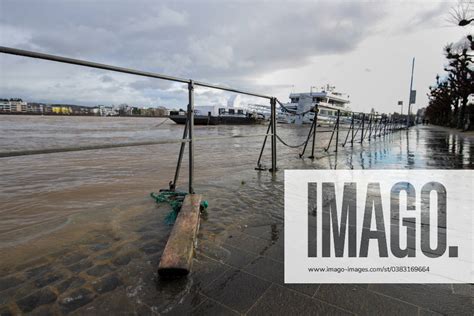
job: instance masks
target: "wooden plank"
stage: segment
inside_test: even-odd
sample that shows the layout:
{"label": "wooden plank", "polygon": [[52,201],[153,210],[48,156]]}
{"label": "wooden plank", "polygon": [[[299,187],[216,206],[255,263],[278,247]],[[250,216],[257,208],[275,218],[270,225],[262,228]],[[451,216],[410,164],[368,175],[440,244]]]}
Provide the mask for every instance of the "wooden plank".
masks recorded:
{"label": "wooden plank", "polygon": [[190,271],[199,227],[200,205],[202,196],[198,194],[188,194],[185,198],[162,255],[158,269],[158,274],[163,277],[167,277],[186,276]]}

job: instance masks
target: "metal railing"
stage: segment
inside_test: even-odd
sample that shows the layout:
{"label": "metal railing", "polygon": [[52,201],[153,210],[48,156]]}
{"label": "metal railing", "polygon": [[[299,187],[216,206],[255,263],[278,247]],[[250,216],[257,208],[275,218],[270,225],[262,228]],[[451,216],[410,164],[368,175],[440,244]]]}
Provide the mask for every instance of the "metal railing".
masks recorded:
{"label": "metal railing", "polygon": [[[196,86],[214,89],[262,98],[269,100],[271,113],[268,128],[265,134],[259,135],[234,135],[229,138],[265,136],[257,163],[257,170],[264,170],[261,163],[268,136],[271,136],[271,172],[277,172],[277,139],[286,146],[294,148],[304,147],[302,153],[298,156],[303,157],[310,139],[312,139],[311,154],[308,158],[315,159],[315,148],[318,120],[318,104],[306,112],[314,112],[314,117],[306,140],[301,144],[291,146],[277,135],[277,102],[282,110],[287,108],[275,97],[243,90],[172,76],[87,61],[42,53],[6,47],[0,46],[0,53],[39,59],[129,74],[187,84],[188,96],[187,115],[182,138],[156,141],[84,146],[80,147],[33,150],[29,150],[7,153],[0,153],[0,158],[27,155],[111,148],[153,145],[171,143],[181,143],[173,180],[169,184],[169,190],[175,190],[178,181],[186,143],[188,143],[189,155],[188,159],[189,171],[188,192],[194,194],[194,141],[199,140],[221,139],[230,137],[218,137],[196,138],[194,134],[194,90]],[[396,120],[386,115],[378,115],[352,112],[351,122],[342,147],[346,145],[351,134],[350,142],[352,147],[360,129],[360,144],[366,139],[370,141],[372,137],[382,136],[394,131],[405,128],[401,119]],[[329,142],[324,150],[328,151],[335,135],[335,149],[336,153],[339,143],[339,136],[341,111],[338,110],[335,122],[332,131],[322,131],[318,132],[332,132]],[[354,128],[358,120],[358,128]]]}
{"label": "metal railing", "polygon": [[[277,171],[276,164],[276,98],[271,96],[256,93],[233,88],[216,85],[190,79],[186,79],[152,72],[143,71],[76,59],[53,55],[7,47],[0,46],[0,53],[8,54],[75,65],[117,72],[152,78],[165,80],[187,84],[188,92],[188,97],[187,116],[182,139],[173,141],[181,142],[181,146],[176,167],[174,179],[170,183],[170,190],[174,190],[178,181],[180,169],[186,143],[188,143],[189,161],[189,170],[188,193],[194,193],[193,181],[194,177],[194,141],[196,140],[194,136],[194,88],[197,86],[241,94],[262,98],[270,100],[271,112],[271,133],[266,132],[265,141],[269,135],[272,137],[271,146],[271,157],[272,165],[271,172]],[[66,148],[58,151],[60,152],[106,148],[147,145],[157,144],[161,142],[149,142],[145,143],[107,145],[101,146],[86,146],[75,150]],[[35,153],[24,151],[23,155]],[[44,150],[40,153],[48,153],[48,150]]]}

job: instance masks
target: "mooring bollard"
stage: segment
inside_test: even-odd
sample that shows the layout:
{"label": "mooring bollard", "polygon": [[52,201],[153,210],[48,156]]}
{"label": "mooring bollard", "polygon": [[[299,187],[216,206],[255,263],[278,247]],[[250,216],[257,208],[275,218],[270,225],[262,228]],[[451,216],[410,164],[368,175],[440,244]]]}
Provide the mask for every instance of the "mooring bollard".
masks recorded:
{"label": "mooring bollard", "polygon": [[200,205],[202,196],[198,194],[187,194],[185,198],[164,250],[158,268],[158,274],[162,277],[175,277],[186,276],[190,272],[192,265],[192,260],[199,227]]}

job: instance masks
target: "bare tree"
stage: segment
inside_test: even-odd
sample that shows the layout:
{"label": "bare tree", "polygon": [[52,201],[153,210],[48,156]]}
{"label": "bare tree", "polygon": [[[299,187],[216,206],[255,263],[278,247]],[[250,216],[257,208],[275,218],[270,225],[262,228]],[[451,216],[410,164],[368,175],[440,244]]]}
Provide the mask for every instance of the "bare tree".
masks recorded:
{"label": "bare tree", "polygon": [[449,15],[448,22],[452,23],[456,25],[463,26],[469,25],[474,19],[474,0],[459,0],[456,6],[450,10]]}

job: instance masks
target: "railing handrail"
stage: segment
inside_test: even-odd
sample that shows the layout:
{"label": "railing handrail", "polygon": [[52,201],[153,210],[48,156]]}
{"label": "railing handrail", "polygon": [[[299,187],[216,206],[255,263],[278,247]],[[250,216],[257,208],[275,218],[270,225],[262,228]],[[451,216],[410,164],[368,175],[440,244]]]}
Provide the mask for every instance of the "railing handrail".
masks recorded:
{"label": "railing handrail", "polygon": [[[105,70],[153,78],[183,83],[189,83],[192,79],[186,79],[173,76],[150,72],[143,71],[99,63],[66,57],[19,49],[10,47],[0,46],[0,53],[22,56],[39,59],[53,61],[63,63],[76,65]],[[238,93],[261,98],[270,99],[274,97],[261,94],[212,84],[193,80],[194,85],[230,92]]]}

